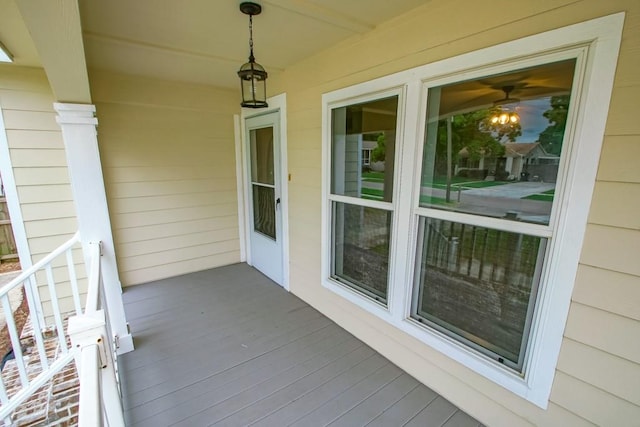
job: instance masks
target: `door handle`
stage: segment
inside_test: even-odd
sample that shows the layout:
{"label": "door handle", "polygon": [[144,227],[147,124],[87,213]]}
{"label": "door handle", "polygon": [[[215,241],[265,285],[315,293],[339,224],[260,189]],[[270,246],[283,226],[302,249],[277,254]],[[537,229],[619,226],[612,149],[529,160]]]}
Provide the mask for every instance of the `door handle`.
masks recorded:
{"label": "door handle", "polygon": [[281,200],[282,199],[278,198],[276,200],[276,210],[280,204]]}

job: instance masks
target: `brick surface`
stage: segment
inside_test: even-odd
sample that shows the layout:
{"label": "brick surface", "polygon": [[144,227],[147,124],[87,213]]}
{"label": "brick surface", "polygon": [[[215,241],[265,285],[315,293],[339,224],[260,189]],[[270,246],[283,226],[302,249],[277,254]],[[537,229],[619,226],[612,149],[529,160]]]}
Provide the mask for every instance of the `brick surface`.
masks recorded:
{"label": "brick surface", "polygon": [[[21,427],[50,426],[77,426],[78,418],[79,384],[75,364],[71,362],[57,374],[53,378],[13,412],[11,426]],[[31,323],[27,320],[21,336],[21,343],[23,348],[27,374],[30,379],[35,378],[42,370]],[[2,372],[2,377],[7,393],[11,397],[20,389],[21,383],[17,364],[15,360],[9,360]],[[44,334],[47,358],[51,363],[62,350],[59,346],[56,330],[48,329]],[[70,346],[67,338],[67,345]]]}

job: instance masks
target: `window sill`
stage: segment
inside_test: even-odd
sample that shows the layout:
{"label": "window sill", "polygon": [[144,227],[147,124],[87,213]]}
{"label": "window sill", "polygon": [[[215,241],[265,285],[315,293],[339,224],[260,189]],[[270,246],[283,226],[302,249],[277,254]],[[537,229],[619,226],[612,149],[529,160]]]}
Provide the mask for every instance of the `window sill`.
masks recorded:
{"label": "window sill", "polygon": [[389,322],[393,320],[388,306],[367,296],[344,284],[331,278],[325,278],[323,281],[323,286],[329,290],[366,311],[371,313]]}

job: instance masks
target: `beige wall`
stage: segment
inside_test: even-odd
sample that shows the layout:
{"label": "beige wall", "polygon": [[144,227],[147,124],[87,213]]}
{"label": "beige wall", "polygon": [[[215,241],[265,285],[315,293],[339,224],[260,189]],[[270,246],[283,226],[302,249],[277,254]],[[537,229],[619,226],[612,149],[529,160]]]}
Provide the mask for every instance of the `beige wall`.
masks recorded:
{"label": "beige wall", "polygon": [[[291,290],[422,381],[486,424],[508,426],[521,425],[562,426],[585,425],[638,425],[640,418],[640,266],[638,259],[640,244],[640,169],[636,166],[640,153],[640,72],[640,3],[636,0],[596,0],[512,1],[480,2],[460,0],[435,0],[406,15],[380,26],[367,35],[354,38],[292,67],[270,82],[272,94],[287,92],[290,219]],[[320,285],[321,163],[321,95],[327,92],[444,58],[620,11],[627,12],[614,90],[592,207],[568,321],[549,406],[545,411],[518,397],[326,290]]]}
{"label": "beige wall", "polygon": [[[68,173],[63,141],[60,128],[56,122],[56,114],[53,108],[54,99],[46,75],[42,69],[2,65],[0,69],[0,102],[20,206],[32,261],[36,262],[73,236],[77,229],[76,215]],[[54,263],[54,275],[60,285],[61,309],[65,311],[72,309],[70,287],[63,284],[69,277],[60,260]],[[49,312],[49,296],[44,276],[38,275],[38,281],[45,312]],[[73,252],[76,263],[82,263],[82,254],[79,248]],[[85,277],[84,268],[78,265],[80,279]],[[81,286],[86,285],[81,279]]]}
{"label": "beige wall", "polygon": [[237,206],[233,114],[239,113],[237,92],[196,85],[179,83],[95,71],[90,73],[92,96],[97,109],[98,125],[98,138],[120,277],[124,286],[141,283],[240,261]]}

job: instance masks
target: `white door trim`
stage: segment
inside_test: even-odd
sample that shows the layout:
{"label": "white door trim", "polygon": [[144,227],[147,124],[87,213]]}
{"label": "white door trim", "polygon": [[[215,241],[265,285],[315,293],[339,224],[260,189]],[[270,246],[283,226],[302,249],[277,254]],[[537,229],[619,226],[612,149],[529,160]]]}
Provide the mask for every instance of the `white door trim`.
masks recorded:
{"label": "white door trim", "polygon": [[247,225],[245,217],[245,180],[243,164],[243,151],[244,129],[240,115],[234,114],[234,130],[236,173],[237,196],[238,210],[238,223],[240,250],[240,262],[249,262],[247,252]]}
{"label": "white door trim", "polygon": [[288,176],[287,153],[287,130],[286,92],[267,99],[269,107],[257,110],[251,109],[242,109],[240,117],[234,116],[235,131],[236,171],[238,190],[238,213],[240,244],[241,260],[252,266],[251,254],[249,214],[247,210],[249,205],[249,188],[247,182],[247,155],[244,142],[246,137],[244,124],[246,119],[255,116],[279,111],[280,121],[280,170],[279,183],[281,191],[282,225],[283,288],[289,292],[289,231],[288,208]]}

